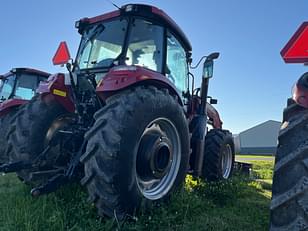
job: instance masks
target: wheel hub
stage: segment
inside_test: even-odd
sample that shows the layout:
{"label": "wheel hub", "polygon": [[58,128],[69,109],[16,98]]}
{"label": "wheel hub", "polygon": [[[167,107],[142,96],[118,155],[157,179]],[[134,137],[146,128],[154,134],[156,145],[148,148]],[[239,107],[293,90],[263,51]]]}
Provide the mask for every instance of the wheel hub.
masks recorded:
{"label": "wheel hub", "polygon": [[170,168],[172,161],[172,145],[169,139],[156,131],[157,132],[149,132],[143,136],[141,141],[140,146],[137,157],[137,170],[138,174],[141,178],[145,180],[153,178],[159,179],[165,176],[168,172]]}
{"label": "wheel hub", "polygon": [[151,200],[158,200],[167,194],[172,187],[177,176],[181,162],[181,148],[179,135],[177,130],[171,121],[165,118],[157,118],[149,123],[146,127],[139,141],[139,146],[137,151],[136,164],[136,179],[138,187],[143,196]]}

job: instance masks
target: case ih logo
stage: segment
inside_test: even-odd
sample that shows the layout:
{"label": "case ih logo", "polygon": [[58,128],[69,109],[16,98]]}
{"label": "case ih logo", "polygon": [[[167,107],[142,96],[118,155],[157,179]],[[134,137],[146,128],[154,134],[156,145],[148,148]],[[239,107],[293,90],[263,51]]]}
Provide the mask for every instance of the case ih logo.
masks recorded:
{"label": "case ih logo", "polygon": [[281,55],[286,63],[308,63],[308,22],[304,22],[299,28],[286,45],[281,51]]}

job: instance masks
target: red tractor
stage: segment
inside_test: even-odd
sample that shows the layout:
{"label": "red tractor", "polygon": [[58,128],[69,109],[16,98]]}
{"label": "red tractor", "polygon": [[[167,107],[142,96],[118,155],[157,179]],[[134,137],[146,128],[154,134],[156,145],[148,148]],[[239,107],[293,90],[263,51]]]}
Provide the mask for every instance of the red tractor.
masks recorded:
{"label": "red tractor", "polygon": [[[270,231],[294,230],[303,231],[308,229],[308,175],[308,121],[308,72],[305,72],[296,83],[293,88],[292,98],[288,99],[287,106],[283,112],[283,120],[278,139],[278,144],[274,171],[272,195],[271,210],[271,224]],[[286,63],[308,63],[308,22],[304,22],[299,28],[281,52],[281,54]]]}
{"label": "red tractor", "polygon": [[5,153],[7,146],[7,138],[6,138],[10,123],[11,118],[16,115],[16,113],[20,107],[26,103],[35,95],[35,91],[40,81],[46,80],[49,75],[48,73],[33,69],[25,68],[14,68],[9,72],[3,75],[0,75],[0,163],[6,163],[10,160]]}
{"label": "red tractor", "polygon": [[[24,180],[36,185],[31,194],[36,196],[53,191],[63,184],[82,176],[81,184],[88,188],[90,201],[94,203],[98,209],[99,214],[124,219],[127,214],[131,215],[146,205],[164,200],[183,183],[187,173],[197,177],[210,180],[228,179],[231,175],[234,162],[234,146],[231,132],[222,129],[222,123],[218,114],[212,105],[218,101],[208,96],[209,79],[213,76],[213,61],[218,58],[219,52],[204,57],[202,85],[200,89],[194,87],[194,75],[190,72],[191,58],[191,45],[183,32],[173,20],[161,10],[153,6],[137,4],[128,4],[115,11],[95,17],[82,19],[75,24],[82,37],[75,61],[70,63],[70,56],[65,42],[61,43],[53,60],[54,64],[65,64],[69,73],[51,75],[46,82],[41,83],[38,89],[40,94],[24,107],[19,118],[13,122],[16,129],[9,134],[9,149],[12,157],[11,164],[3,165],[0,169],[7,172],[14,171]],[[208,130],[207,125],[213,128]]]}

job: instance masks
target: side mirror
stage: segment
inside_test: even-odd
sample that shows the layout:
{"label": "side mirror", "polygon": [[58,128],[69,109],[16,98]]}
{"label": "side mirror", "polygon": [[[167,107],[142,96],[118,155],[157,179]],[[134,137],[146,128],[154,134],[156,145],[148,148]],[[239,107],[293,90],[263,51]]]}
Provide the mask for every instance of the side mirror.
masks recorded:
{"label": "side mirror", "polygon": [[70,59],[71,59],[69,50],[67,45],[65,41],[61,42],[60,42],[59,46],[52,60],[53,64],[56,65],[63,65],[68,63]]}
{"label": "side mirror", "polygon": [[213,60],[207,60],[204,62],[203,69],[203,78],[211,78],[213,75],[213,67],[214,63]]}
{"label": "side mirror", "polygon": [[207,57],[203,65],[203,78],[211,78],[213,75],[213,68],[214,64],[213,60],[217,59],[219,57],[219,53],[218,52],[214,52],[216,53],[213,53],[208,56]]}

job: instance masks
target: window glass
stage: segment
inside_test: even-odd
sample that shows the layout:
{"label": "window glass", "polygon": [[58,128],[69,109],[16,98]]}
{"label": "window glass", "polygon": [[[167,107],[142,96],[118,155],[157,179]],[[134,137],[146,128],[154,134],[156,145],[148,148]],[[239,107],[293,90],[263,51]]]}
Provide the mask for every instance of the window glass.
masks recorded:
{"label": "window glass", "polygon": [[85,31],[83,38],[81,51],[79,55],[79,68],[82,69],[100,67],[107,67],[111,66],[117,57],[121,54],[126,32],[127,24],[127,20],[117,20],[108,22],[94,26],[93,28],[89,28],[89,30]]}
{"label": "window glass", "polygon": [[3,80],[2,81],[2,87],[0,89],[0,99],[5,100],[9,99],[10,95],[11,96],[14,85],[15,77],[15,75],[12,75],[7,78]]}
{"label": "window glass", "polygon": [[155,25],[150,22],[140,19],[136,19],[133,23],[132,28],[129,39],[129,43],[128,48],[126,62],[127,65],[135,65],[144,67],[155,71],[162,72],[163,42],[163,29],[161,26]]}
{"label": "window glass", "polygon": [[16,87],[15,94],[14,98],[21,99],[30,100],[35,94],[36,89],[38,85],[38,77],[34,75],[30,75],[24,74],[20,76],[19,76]]}
{"label": "window glass", "polygon": [[187,90],[187,84],[188,66],[186,56],[186,52],[178,41],[173,35],[169,34],[167,38],[167,62],[166,69],[165,71],[167,76],[175,85],[178,90],[182,92]]}

